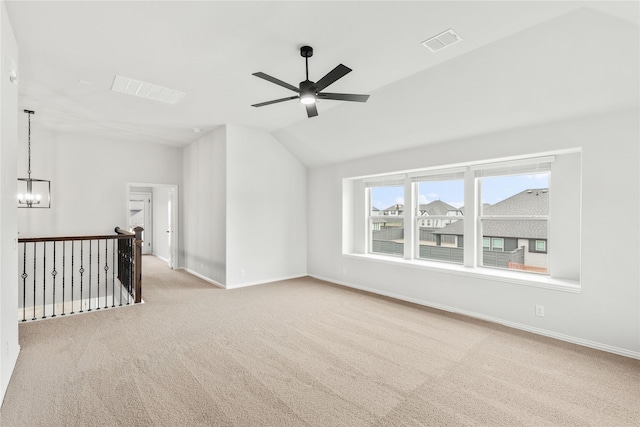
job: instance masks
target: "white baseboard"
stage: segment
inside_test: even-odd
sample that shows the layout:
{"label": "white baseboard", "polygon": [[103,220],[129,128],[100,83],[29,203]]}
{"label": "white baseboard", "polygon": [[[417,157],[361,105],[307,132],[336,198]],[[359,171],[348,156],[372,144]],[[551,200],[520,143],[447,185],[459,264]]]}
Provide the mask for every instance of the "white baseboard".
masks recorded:
{"label": "white baseboard", "polygon": [[152,254],[150,255],[152,255],[159,259],[164,261],[164,262],[168,263],[169,261],[168,259],[164,257],[152,252]]}
{"label": "white baseboard", "polygon": [[236,289],[246,287],[259,285],[281,281],[300,278],[303,277],[307,277],[307,274],[287,276],[275,278],[264,281],[257,281],[238,284],[230,285],[226,284],[226,285],[216,281],[210,278],[185,267],[180,268],[191,274],[216,286],[220,287],[224,289]]}
{"label": "white baseboard", "polygon": [[221,288],[226,289],[225,285],[192,270],[188,268],[184,267],[181,267],[177,269],[183,270],[203,280],[216,286]]}
{"label": "white baseboard", "polygon": [[267,281],[257,281],[238,284],[232,285],[227,285],[225,289],[234,289],[271,283],[281,281],[301,278],[302,277],[307,277],[307,274],[303,274],[301,275],[296,275],[280,277],[266,280]]}
{"label": "white baseboard", "polygon": [[336,280],[315,275],[308,276],[331,283],[372,293],[437,309],[487,321],[494,323],[548,337],[611,353],[636,359],[640,359],[640,352],[630,350],[567,335],[497,318],[478,313],[427,301],[377,289]]}

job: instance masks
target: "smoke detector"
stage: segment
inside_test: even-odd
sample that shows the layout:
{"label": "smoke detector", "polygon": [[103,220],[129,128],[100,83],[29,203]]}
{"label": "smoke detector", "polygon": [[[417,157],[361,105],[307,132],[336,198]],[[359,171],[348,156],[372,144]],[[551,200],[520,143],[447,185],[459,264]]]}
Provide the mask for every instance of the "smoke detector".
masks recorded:
{"label": "smoke detector", "polygon": [[453,29],[449,29],[422,42],[422,45],[426,47],[433,52],[439,51],[445,48],[462,40],[462,39]]}

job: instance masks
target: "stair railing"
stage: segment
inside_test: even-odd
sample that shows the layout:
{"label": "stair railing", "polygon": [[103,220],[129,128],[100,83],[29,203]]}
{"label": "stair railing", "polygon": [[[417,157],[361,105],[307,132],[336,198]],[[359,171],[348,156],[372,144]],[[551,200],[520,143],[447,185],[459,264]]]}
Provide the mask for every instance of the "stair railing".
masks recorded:
{"label": "stair railing", "polygon": [[22,321],[50,318],[138,303],[142,302],[141,274],[142,227],[136,227],[132,233],[116,227],[116,235],[75,236],[65,237],[18,238],[20,253],[19,280],[22,285],[19,294],[20,315]]}

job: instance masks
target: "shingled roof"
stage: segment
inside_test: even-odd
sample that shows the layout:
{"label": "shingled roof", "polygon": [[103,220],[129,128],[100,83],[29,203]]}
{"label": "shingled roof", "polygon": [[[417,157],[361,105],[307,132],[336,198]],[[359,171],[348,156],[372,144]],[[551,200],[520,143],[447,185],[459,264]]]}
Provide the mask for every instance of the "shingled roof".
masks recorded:
{"label": "shingled roof", "polygon": [[449,204],[440,200],[436,200],[427,204],[419,204],[419,210],[421,214],[425,211],[428,216],[445,216],[450,211],[454,211],[461,210]]}
{"label": "shingled roof", "polygon": [[527,189],[493,205],[484,208],[484,215],[547,215],[549,212],[549,207],[548,188],[540,189]]}
{"label": "shingled roof", "polygon": [[[548,215],[548,188],[542,189],[528,189],[495,204],[484,208],[484,215]],[[547,225],[545,221],[529,220],[483,220],[483,235],[495,237],[532,238],[547,239]],[[463,221],[459,220],[433,232],[434,234],[455,235],[463,235]]]}

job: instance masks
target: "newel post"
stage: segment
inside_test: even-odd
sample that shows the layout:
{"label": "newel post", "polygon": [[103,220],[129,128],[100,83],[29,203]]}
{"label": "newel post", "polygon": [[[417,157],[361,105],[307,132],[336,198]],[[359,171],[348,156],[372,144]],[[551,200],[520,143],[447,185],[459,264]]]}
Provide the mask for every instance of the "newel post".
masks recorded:
{"label": "newel post", "polygon": [[142,300],[141,296],[142,296],[141,284],[142,276],[142,261],[141,263],[142,255],[142,233],[144,229],[138,226],[133,229],[135,233],[134,248],[134,286],[135,298],[134,303],[140,303]]}

